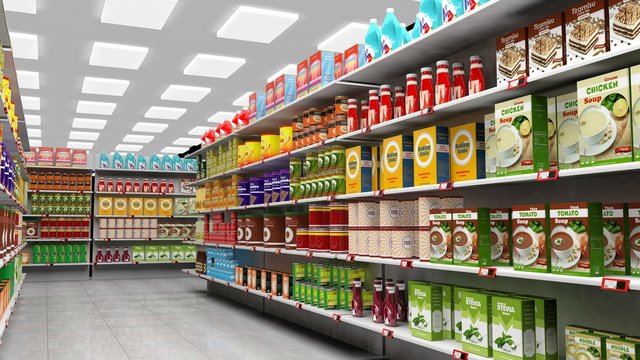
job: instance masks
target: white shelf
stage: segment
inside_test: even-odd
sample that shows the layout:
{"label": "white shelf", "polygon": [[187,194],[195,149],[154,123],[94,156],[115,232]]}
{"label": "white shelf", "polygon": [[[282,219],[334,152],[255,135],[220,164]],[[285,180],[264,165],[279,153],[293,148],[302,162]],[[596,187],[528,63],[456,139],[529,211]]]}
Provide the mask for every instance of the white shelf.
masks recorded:
{"label": "white shelf", "polygon": [[91,265],[90,263],[86,262],[83,262],[79,263],[62,263],[42,264],[31,264],[33,263],[27,264],[23,264],[23,267],[49,267],[70,266],[87,266]]}
{"label": "white shelf", "polygon": [[73,194],[92,194],[92,190],[39,190],[35,190],[29,189],[28,192],[29,194],[48,193]]}
{"label": "white shelf", "polygon": [[94,192],[94,194],[102,196],[108,195],[115,196],[141,196],[143,197],[148,196],[171,197],[195,197],[195,193],[154,193],[132,192]]}
{"label": "white shelf", "polygon": [[39,171],[57,171],[62,172],[66,171],[71,172],[89,172],[89,173],[93,171],[93,168],[81,167],[77,167],[65,166],[67,167],[59,166],[49,166],[31,165],[27,165],[27,170],[28,172],[32,170]]}
{"label": "white shelf", "polygon": [[194,215],[168,215],[170,216],[164,215],[94,215],[95,218],[147,218],[170,219],[198,219],[202,216]]}
{"label": "white shelf", "polygon": [[90,238],[67,238],[69,239],[63,238],[40,238],[36,239],[26,239],[26,242],[89,242],[93,240]]}
{"label": "white shelf", "polygon": [[2,258],[0,258],[0,268],[2,268],[3,267],[22,251],[26,245],[26,243],[23,243],[19,245],[8,254],[7,254]]}
{"label": "white shelf", "polygon": [[5,311],[0,320],[0,340],[4,333],[4,332],[8,325],[9,320],[13,312],[14,307],[17,301],[18,296],[19,296],[23,286],[26,274],[22,273],[21,276],[21,281],[14,285],[14,292],[8,305]]}
{"label": "white shelf", "polygon": [[50,218],[48,217],[55,218],[53,217],[58,218],[62,217],[67,218],[91,218],[92,216],[91,214],[81,215],[61,215],[55,214],[57,215],[43,214],[24,214],[24,217],[31,217]]}
{"label": "white shelf", "polygon": [[104,266],[125,265],[151,265],[156,264],[154,265],[163,264],[172,264],[170,265],[178,264],[182,264],[195,263],[195,259],[194,261],[156,261],[126,262],[112,262],[106,263],[108,262],[97,263],[95,262],[91,265],[96,266]]}
{"label": "white shelf", "polygon": [[27,209],[19,202],[17,198],[4,187],[4,185],[0,184],[0,205],[7,206],[15,209],[25,214],[27,213]]}

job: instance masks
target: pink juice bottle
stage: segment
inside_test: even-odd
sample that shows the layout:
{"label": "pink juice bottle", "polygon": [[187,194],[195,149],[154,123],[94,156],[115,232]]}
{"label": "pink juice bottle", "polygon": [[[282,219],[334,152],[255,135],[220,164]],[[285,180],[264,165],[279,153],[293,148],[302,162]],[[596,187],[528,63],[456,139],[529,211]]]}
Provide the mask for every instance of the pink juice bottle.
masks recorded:
{"label": "pink juice bottle", "polygon": [[397,288],[396,295],[397,315],[396,320],[402,322],[407,322],[407,308],[408,304],[407,303],[406,286],[404,281],[397,281],[396,286]]}
{"label": "pink juice bottle", "polygon": [[98,248],[97,253],[95,258],[95,262],[98,263],[102,263],[104,261],[104,257],[102,252],[102,248]]}
{"label": "pink juice bottle", "polygon": [[113,258],[111,251],[111,248],[107,248],[106,253],[104,259],[106,263],[108,263],[112,262]]}
{"label": "pink juice bottle", "polygon": [[352,292],[353,292],[353,296],[351,306],[351,310],[352,316],[357,317],[363,317],[363,311],[362,290],[361,288],[362,284],[360,278],[355,278],[354,280]]}
{"label": "pink juice bottle", "polygon": [[376,278],[374,281],[374,297],[372,307],[372,318],[373,322],[378,323],[383,323],[384,321],[383,313],[384,309],[384,303],[383,282],[381,278]]}
{"label": "pink juice bottle", "polygon": [[123,249],[122,262],[130,262],[131,259],[130,258],[129,249],[127,248],[125,248]]}
{"label": "pink juice bottle", "polygon": [[391,281],[388,280],[386,283],[386,294],[384,306],[384,324],[388,326],[393,327],[397,326],[397,312],[396,295],[395,284]]}

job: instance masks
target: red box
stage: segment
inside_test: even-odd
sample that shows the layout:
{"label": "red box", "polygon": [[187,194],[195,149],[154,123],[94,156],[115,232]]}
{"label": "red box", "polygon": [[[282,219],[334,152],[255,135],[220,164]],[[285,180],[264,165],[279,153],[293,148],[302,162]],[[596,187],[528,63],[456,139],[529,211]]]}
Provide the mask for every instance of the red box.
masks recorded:
{"label": "red box", "polygon": [[267,114],[272,113],[274,109],[275,103],[274,90],[275,84],[273,81],[266,84],[266,112]]}
{"label": "red box", "polygon": [[308,59],[304,59],[304,60],[300,62],[297,66],[296,85],[296,90],[297,98],[303,97],[308,94],[309,88],[309,82]]}
{"label": "red box", "polygon": [[71,149],[67,148],[56,148],[55,151],[55,165],[61,167],[70,167],[71,165]]}
{"label": "red box", "polygon": [[343,74],[344,65],[343,60],[343,54],[338,52],[336,52],[334,56],[334,79],[336,80],[340,78]]}
{"label": "red box", "polygon": [[256,119],[257,109],[257,94],[258,93],[254,92],[249,96],[249,106],[248,108],[250,122]]}
{"label": "red box", "polygon": [[53,147],[38,147],[40,148],[36,148],[36,157],[37,165],[42,166],[53,166],[54,164],[54,151]]}
{"label": "red box", "polygon": [[87,167],[87,150],[81,150],[73,149],[71,152],[71,165],[74,167]]}

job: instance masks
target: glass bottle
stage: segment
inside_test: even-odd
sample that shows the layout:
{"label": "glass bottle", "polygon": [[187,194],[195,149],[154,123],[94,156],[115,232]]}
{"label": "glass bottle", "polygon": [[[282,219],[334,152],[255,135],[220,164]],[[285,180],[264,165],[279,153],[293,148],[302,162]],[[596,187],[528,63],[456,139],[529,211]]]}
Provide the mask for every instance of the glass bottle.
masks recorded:
{"label": "glass bottle", "polygon": [[380,115],[380,122],[384,122],[388,121],[392,119],[392,110],[393,108],[391,92],[391,85],[381,85],[380,90],[380,99],[379,97],[380,107],[379,111]]}
{"label": "glass bottle", "polygon": [[104,261],[104,257],[102,252],[102,248],[98,248],[97,253],[95,258],[95,262],[98,263],[102,263]]}
{"label": "glass bottle", "polygon": [[369,105],[368,100],[362,100],[360,106],[360,124],[361,128],[364,128],[368,126],[368,121]]}
{"label": "glass bottle", "polygon": [[153,193],[158,193],[159,191],[159,186],[157,180],[153,179],[155,180],[152,180],[150,192]]}
{"label": "glass bottle", "polygon": [[405,102],[405,91],[403,87],[399,86],[398,86],[394,88],[394,110],[393,119],[398,118],[404,116],[405,114],[406,107]]}
{"label": "glass bottle", "polygon": [[485,82],[484,78],[482,58],[479,56],[475,55],[470,57],[469,85],[469,95],[473,94],[478,93],[485,90]]}
{"label": "glass bottle", "polygon": [[135,193],[140,193],[141,191],[141,187],[140,183],[138,179],[135,179],[132,186],[134,194]]}
{"label": "glass bottle", "polygon": [[453,73],[452,96],[452,100],[460,99],[466,95],[466,85],[464,69],[464,65],[461,63],[454,63],[452,67],[453,67]]}
{"label": "glass bottle", "polygon": [[142,191],[143,193],[147,193],[151,192],[151,188],[148,179],[144,179],[144,181],[142,187]]}
{"label": "glass bottle", "polygon": [[103,192],[106,191],[106,185],[104,179],[105,178],[100,178],[97,185],[97,189],[99,192]]}
{"label": "glass bottle", "polygon": [[113,258],[113,262],[119,262],[121,261],[121,257],[120,253],[119,248],[116,247],[114,253]]}
{"label": "glass bottle", "polygon": [[124,187],[124,191],[128,193],[132,192],[133,188],[132,183],[130,178],[128,178],[125,183]]}
{"label": "glass bottle", "polygon": [[109,192],[114,192],[115,190],[114,184],[111,178],[107,182],[106,191]]}
{"label": "glass bottle", "polygon": [[120,193],[124,192],[124,186],[123,182],[121,178],[118,178],[118,179],[115,186],[116,192]]}
{"label": "glass bottle", "polygon": [[130,258],[129,249],[125,247],[123,250],[122,261],[123,262],[130,262],[131,259]]}
{"label": "glass bottle", "polygon": [[401,322],[407,322],[407,299],[405,282],[400,280],[396,284],[397,289],[396,293],[397,315],[397,320]]}
{"label": "glass bottle", "polygon": [[351,307],[352,316],[357,317],[363,317],[363,309],[362,292],[361,285],[362,287],[361,278],[355,278],[353,284],[353,296],[352,300]]}
{"label": "glass bottle", "polygon": [[111,248],[107,248],[106,251],[106,253],[104,257],[104,261],[107,263],[108,263],[112,262],[113,258],[111,251]]}
{"label": "glass bottle", "polygon": [[380,121],[380,106],[378,94],[378,90],[369,90],[369,106],[367,126],[369,127],[378,124]]}
{"label": "glass bottle", "polygon": [[372,306],[372,318],[373,322],[378,323],[383,323],[384,321],[383,315],[384,305],[384,297],[383,282],[381,278],[377,277],[374,281],[374,298]]}
{"label": "glass bottle", "polygon": [[420,98],[420,108],[425,109],[433,106],[434,102],[434,91],[433,76],[433,72],[431,67],[422,67],[421,70],[421,75]]}
{"label": "glass bottle", "polygon": [[435,106],[449,102],[451,99],[451,82],[449,72],[449,62],[445,60],[437,61],[437,73],[436,77],[435,100]]}
{"label": "glass bottle", "polygon": [[406,81],[405,104],[405,114],[411,114],[418,111],[418,97],[419,99],[418,90],[418,86],[417,75],[414,73],[410,73],[406,75]]}
{"label": "glass bottle", "polygon": [[391,281],[387,281],[386,286],[386,292],[384,308],[384,324],[387,326],[393,327],[397,326],[397,308],[396,299],[395,284]]}
{"label": "glass bottle", "polygon": [[360,129],[360,121],[358,111],[358,99],[348,99],[348,110],[347,114],[348,126],[348,132],[356,131]]}

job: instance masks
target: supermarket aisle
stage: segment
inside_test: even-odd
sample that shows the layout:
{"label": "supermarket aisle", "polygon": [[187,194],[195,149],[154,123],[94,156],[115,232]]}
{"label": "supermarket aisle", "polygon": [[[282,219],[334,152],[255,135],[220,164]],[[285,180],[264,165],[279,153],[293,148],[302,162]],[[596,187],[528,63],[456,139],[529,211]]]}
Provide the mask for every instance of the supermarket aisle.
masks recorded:
{"label": "supermarket aisle", "polygon": [[258,314],[242,306],[206,295],[203,280],[192,278],[137,280],[104,280],[65,282],[29,282],[28,278],[2,341],[0,359],[22,360],[41,359],[113,359],[279,359],[367,359],[373,356],[283,321],[260,318]]}

